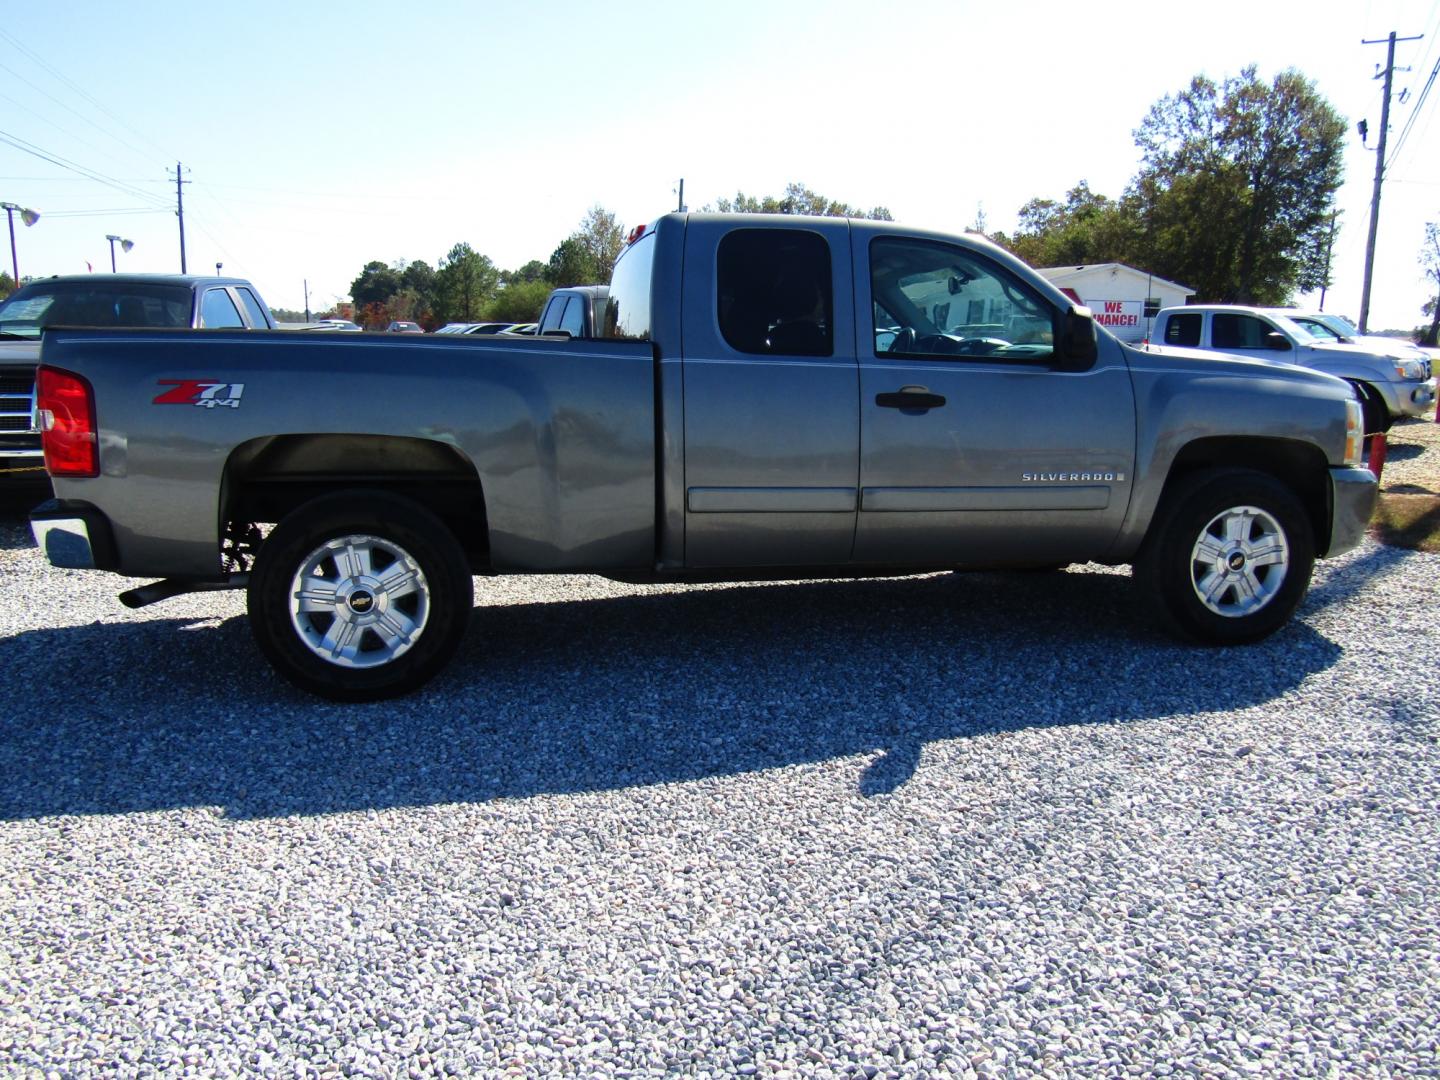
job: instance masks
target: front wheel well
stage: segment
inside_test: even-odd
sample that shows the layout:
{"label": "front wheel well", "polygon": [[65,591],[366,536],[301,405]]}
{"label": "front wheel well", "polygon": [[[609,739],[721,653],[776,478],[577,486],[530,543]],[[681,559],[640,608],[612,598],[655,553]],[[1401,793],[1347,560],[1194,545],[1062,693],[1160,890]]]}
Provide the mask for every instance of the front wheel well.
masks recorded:
{"label": "front wheel well", "polygon": [[1382,392],[1372,383],[1360,379],[1350,378],[1346,380],[1351,386],[1362,406],[1365,435],[1387,432],[1393,424],[1388,404]]}
{"label": "front wheel well", "polygon": [[1311,525],[1317,551],[1327,551],[1330,539],[1331,495],[1328,463],[1323,452],[1314,445],[1293,440],[1251,437],[1216,437],[1196,440],[1186,445],[1173,460],[1161,497],[1162,502],[1198,471],[1222,468],[1249,469],[1269,475],[1289,489],[1300,502]]}
{"label": "front wheel well", "polygon": [[235,448],[223,472],[220,514],[221,529],[228,523],[272,525],[313,500],[350,488],[387,492],[419,503],[441,520],[455,536],[474,570],[488,568],[488,533],[482,484],[473,465],[458,448],[435,440],[409,437],[338,434],[276,436],[253,440]]}

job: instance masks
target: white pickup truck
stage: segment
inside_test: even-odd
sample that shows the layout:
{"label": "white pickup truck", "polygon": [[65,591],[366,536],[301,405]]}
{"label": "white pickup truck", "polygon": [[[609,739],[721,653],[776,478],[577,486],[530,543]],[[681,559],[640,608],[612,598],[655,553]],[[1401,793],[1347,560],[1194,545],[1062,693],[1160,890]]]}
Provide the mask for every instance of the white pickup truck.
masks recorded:
{"label": "white pickup truck", "polygon": [[1219,305],[1194,305],[1162,309],[1155,318],[1151,350],[1162,352],[1171,347],[1208,350],[1239,356],[1279,360],[1310,368],[1343,378],[1354,387],[1364,410],[1365,432],[1387,431],[1396,418],[1421,415],[1436,402],[1436,382],[1425,354],[1397,355],[1393,347],[1378,349],[1364,342],[1341,342],[1330,336],[1320,337],[1296,319],[1302,314],[1294,309]]}

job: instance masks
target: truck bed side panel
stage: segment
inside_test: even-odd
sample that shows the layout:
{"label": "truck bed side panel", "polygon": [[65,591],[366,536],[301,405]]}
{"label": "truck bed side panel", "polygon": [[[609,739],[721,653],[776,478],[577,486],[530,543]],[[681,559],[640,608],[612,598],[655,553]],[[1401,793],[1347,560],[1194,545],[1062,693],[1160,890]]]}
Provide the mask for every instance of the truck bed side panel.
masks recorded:
{"label": "truck bed side panel", "polygon": [[[503,342],[484,338],[321,338],[306,333],[61,331],[46,338],[42,361],[89,377],[98,400],[102,477],[56,481],[57,496],[94,502],[112,517],[122,572],[135,576],[204,576],[217,574],[221,476],[234,447],[267,436],[335,433],[422,438],[450,445],[476,468],[485,495],[492,563],[497,570],[550,571],[649,567],[654,557],[655,474],[653,356],[648,344],[550,341]],[[210,406],[185,402],[188,382],[222,385]],[[182,401],[157,405],[168,394]]]}

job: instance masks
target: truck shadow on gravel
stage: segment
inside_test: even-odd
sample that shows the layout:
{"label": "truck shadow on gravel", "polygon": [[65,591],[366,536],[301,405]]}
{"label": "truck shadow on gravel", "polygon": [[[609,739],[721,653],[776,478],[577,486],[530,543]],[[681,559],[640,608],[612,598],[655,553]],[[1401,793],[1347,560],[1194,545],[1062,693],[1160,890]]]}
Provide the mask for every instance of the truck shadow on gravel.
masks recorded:
{"label": "truck shadow on gravel", "polygon": [[36,547],[29,525],[29,511],[49,497],[48,489],[38,490],[25,486],[0,491],[0,550],[16,550]]}
{"label": "truck shadow on gravel", "polygon": [[0,725],[0,820],[209,806],[232,818],[254,818],[512,798],[689,781],[856,755],[874,756],[856,767],[858,792],[869,797],[892,791],[912,776],[925,743],[1033,727],[1117,723],[1262,705],[1337,662],[1341,649],[1299,621],[1245,653],[1187,647],[1162,638],[1134,615],[1130,578],[1122,573],[1073,572],[1053,574],[966,574],[890,580],[709,588],[666,594],[643,588],[621,597],[478,608],[466,644],[449,669],[421,693],[390,702],[348,707],[310,699],[279,682],[260,658],[241,617],[198,623],[171,617],[29,632],[0,641],[0,669],[10,707]]}

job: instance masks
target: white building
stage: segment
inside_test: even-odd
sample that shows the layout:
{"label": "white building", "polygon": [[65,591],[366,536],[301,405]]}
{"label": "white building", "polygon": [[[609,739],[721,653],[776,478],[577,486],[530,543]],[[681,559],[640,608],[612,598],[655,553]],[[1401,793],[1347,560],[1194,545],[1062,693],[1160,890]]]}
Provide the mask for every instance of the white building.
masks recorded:
{"label": "white building", "polygon": [[1037,271],[1092,311],[1096,320],[1118,338],[1125,341],[1138,342],[1148,338],[1151,318],[1161,308],[1184,305],[1195,294],[1193,289],[1119,263],[1103,263],[1075,266],[1042,268]]}

